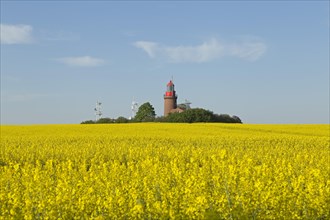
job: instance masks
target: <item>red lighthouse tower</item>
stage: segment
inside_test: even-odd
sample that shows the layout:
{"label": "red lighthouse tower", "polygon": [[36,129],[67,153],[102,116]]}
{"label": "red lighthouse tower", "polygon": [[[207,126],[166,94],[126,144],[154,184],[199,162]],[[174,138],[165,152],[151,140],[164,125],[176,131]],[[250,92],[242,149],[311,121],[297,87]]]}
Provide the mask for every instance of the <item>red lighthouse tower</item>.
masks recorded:
{"label": "red lighthouse tower", "polygon": [[172,79],[167,85],[167,89],[164,96],[164,116],[167,116],[171,111],[172,110],[177,108],[177,98],[176,93],[174,89],[174,85],[172,81]]}

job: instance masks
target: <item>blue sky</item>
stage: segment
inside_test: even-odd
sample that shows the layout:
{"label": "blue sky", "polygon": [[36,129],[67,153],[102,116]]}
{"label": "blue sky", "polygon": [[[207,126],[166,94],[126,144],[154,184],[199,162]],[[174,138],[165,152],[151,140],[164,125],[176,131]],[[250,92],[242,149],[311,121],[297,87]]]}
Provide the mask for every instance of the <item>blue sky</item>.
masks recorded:
{"label": "blue sky", "polygon": [[154,2],[146,1],[68,1],[1,1],[1,124],[36,124],[79,123],[84,120],[94,119],[94,108],[97,100],[102,102],[103,116],[114,118],[121,116],[129,117],[131,113],[130,109],[133,96],[139,104],[150,102],[155,108],[157,115],[163,115],[163,96],[167,83],[173,75],[179,103],[187,99],[192,102],[192,107],[201,107],[217,113],[225,113],[239,116],[244,123],[329,123],[329,1],[232,1],[183,1],[179,2],[169,1]]}

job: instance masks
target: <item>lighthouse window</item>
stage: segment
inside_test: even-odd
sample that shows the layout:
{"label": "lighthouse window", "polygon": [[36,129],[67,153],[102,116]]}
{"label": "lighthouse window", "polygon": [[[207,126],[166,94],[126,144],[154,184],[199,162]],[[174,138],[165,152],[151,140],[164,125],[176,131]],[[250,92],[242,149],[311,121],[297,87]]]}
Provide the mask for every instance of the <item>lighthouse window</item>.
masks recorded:
{"label": "lighthouse window", "polygon": [[167,91],[173,91],[173,86],[167,86]]}

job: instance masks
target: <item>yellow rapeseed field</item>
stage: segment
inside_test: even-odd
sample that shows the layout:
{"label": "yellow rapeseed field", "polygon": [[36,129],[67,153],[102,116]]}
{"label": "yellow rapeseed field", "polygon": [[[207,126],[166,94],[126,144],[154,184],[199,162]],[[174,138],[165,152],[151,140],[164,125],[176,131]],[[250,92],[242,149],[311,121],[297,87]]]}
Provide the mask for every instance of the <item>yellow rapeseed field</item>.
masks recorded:
{"label": "yellow rapeseed field", "polygon": [[1,126],[0,185],[0,219],[232,219],[330,219],[330,167],[329,125],[274,125],[188,124],[143,123],[137,124],[78,125]]}

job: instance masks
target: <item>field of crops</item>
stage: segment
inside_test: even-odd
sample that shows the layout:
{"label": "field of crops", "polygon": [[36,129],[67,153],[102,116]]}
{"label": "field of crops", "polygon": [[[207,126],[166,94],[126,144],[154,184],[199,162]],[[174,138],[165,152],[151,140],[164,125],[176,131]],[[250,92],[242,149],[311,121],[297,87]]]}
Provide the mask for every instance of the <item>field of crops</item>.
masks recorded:
{"label": "field of crops", "polygon": [[149,123],[143,124],[81,125],[13,126],[1,126],[0,185],[0,219],[330,219],[330,166],[329,125],[249,125],[209,124],[166,124]]}

